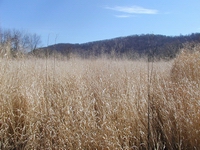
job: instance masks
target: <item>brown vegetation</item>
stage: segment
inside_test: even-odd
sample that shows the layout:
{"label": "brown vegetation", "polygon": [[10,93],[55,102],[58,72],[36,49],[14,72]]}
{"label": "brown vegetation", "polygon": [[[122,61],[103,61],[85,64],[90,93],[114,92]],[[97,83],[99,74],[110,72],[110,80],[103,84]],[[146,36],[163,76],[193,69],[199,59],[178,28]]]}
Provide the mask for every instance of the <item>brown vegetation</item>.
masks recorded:
{"label": "brown vegetation", "polygon": [[[10,60],[0,59],[0,101],[1,105],[0,112],[0,149],[149,149],[198,149],[200,146],[200,111],[199,70],[199,66],[192,62],[199,62],[200,56],[198,52],[191,55],[185,52],[180,55],[174,62],[160,62],[152,63],[149,71],[147,68],[148,64],[144,61],[110,60],[103,59],[91,60],[72,59],[67,61],[50,59],[34,59]],[[149,120],[147,108],[148,100],[150,105]],[[150,125],[149,132],[150,132],[148,140],[148,122]],[[148,71],[150,74],[151,80],[148,80]],[[148,84],[150,88],[148,92]]]}
{"label": "brown vegetation", "polygon": [[175,59],[175,61],[173,65],[172,72],[171,71],[172,79],[173,81],[180,82],[182,80],[186,80],[198,82],[200,79],[200,45],[198,45],[194,47],[189,49],[183,49],[179,56]]}

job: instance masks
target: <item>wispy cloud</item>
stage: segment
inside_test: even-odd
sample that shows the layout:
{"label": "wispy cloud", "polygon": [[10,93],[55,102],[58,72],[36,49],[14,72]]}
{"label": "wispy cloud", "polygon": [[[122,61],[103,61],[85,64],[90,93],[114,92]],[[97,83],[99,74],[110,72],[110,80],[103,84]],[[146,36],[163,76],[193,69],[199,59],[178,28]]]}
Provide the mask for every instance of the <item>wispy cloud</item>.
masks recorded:
{"label": "wispy cloud", "polygon": [[115,15],[115,17],[120,18],[128,18],[133,16],[130,15]]}
{"label": "wispy cloud", "polygon": [[149,9],[138,6],[122,6],[108,7],[108,6],[104,8],[107,9],[108,9],[121,12],[125,13],[134,14],[157,14],[158,12],[158,10],[154,9]]}

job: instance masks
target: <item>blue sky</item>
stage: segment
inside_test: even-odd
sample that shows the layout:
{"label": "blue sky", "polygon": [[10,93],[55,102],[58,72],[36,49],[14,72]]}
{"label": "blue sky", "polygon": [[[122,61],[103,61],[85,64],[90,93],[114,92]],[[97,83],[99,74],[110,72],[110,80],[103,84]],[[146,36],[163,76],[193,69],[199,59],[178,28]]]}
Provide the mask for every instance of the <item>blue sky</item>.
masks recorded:
{"label": "blue sky", "polygon": [[183,35],[193,33],[200,32],[200,18],[199,20],[200,12],[199,10],[200,6],[200,0],[123,0],[0,0],[0,27],[2,28],[23,30],[40,35],[44,46],[58,43],[81,43],[112,38],[137,34],[145,34],[150,33],[168,35]]}

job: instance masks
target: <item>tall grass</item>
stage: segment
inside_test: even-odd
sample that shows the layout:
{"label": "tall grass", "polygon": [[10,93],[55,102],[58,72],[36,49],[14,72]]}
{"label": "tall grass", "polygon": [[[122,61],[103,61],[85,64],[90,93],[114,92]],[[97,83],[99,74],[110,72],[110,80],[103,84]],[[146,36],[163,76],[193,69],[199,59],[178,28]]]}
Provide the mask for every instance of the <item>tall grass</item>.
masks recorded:
{"label": "tall grass", "polygon": [[148,140],[148,113],[147,109],[148,93],[148,73],[147,62],[143,61],[111,60],[104,59],[90,60],[73,59],[65,61],[49,59],[45,60],[32,58],[33,59],[11,60],[0,59],[0,101],[1,105],[0,112],[0,149],[148,149],[148,143],[151,149],[198,149],[200,146],[200,120],[199,101],[200,97],[199,86],[199,76],[195,75],[195,82],[186,76],[180,81],[175,79],[178,75],[174,70],[182,57],[178,57],[175,63],[171,62],[158,62],[154,64],[149,94],[150,98],[150,140]]}

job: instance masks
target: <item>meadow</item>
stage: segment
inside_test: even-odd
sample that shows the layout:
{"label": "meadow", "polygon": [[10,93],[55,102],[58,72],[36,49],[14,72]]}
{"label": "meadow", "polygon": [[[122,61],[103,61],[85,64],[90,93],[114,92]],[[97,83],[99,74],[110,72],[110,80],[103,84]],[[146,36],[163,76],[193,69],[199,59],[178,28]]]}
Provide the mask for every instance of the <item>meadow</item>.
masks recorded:
{"label": "meadow", "polygon": [[93,149],[142,149],[200,149],[200,70],[200,52],[198,51],[192,53],[184,51],[172,61],[148,62],[144,60],[108,59],[103,58],[86,60],[77,58],[73,58],[69,60],[61,60],[52,58],[44,59],[35,58],[9,59],[0,59],[0,145],[0,149],[4,150],[11,149],[15,150],[24,149]]}

